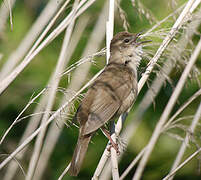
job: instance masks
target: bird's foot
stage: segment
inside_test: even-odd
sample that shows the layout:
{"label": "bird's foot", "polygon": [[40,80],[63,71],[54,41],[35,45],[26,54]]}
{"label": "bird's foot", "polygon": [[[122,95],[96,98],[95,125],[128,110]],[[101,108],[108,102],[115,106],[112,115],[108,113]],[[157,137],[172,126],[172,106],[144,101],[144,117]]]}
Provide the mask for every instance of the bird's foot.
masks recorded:
{"label": "bird's foot", "polygon": [[112,146],[114,149],[115,149],[117,154],[120,155],[120,153],[119,149],[118,144],[114,143],[114,141],[111,142],[110,140],[111,145],[110,143],[110,146],[106,149],[109,151],[111,151]]}
{"label": "bird's foot", "polygon": [[103,127],[100,129],[104,132],[105,136],[109,139],[110,143],[110,145],[107,149],[109,152],[113,146],[114,150],[115,149],[117,154],[119,155],[120,153],[119,148],[117,143],[115,143],[111,137],[109,132]]}

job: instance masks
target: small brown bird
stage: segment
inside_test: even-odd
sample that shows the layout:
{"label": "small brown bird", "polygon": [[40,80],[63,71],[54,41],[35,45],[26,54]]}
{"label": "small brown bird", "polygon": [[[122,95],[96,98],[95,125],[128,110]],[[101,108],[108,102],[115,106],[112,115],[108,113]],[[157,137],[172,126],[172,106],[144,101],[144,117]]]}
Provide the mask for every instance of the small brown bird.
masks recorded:
{"label": "small brown bird", "polygon": [[79,172],[91,138],[97,129],[101,128],[105,123],[118,117],[123,113],[127,111],[129,107],[133,104],[137,96],[137,68],[140,62],[142,53],[142,44],[148,41],[138,41],[140,34],[134,34],[126,32],[121,32],[116,34],[112,40],[110,46],[110,57],[109,62],[102,73],[98,77],[89,89],[86,94],[79,107],[75,116],[80,125],[78,141],[74,152],[69,171],[68,171],[71,176],[77,176]]}

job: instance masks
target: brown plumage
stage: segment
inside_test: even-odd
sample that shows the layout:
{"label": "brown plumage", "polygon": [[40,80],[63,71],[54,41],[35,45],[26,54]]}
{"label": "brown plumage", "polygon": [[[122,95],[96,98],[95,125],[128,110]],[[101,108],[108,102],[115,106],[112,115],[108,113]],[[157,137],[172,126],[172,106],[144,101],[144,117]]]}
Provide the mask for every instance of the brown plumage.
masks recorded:
{"label": "brown plumage", "polygon": [[77,144],[74,152],[69,171],[68,170],[69,174],[73,176],[77,176],[79,172],[91,138],[95,131],[104,125],[105,123],[118,117],[123,113],[127,111],[128,109],[133,103],[136,98],[137,94],[137,68],[141,59],[141,45],[143,41],[137,43],[137,39],[139,36],[139,34],[133,34],[126,32],[120,32],[114,36],[111,42],[110,49],[111,53],[110,56],[109,63],[104,70],[99,76],[89,89],[86,94],[79,107],[75,116],[80,125],[79,135]]}

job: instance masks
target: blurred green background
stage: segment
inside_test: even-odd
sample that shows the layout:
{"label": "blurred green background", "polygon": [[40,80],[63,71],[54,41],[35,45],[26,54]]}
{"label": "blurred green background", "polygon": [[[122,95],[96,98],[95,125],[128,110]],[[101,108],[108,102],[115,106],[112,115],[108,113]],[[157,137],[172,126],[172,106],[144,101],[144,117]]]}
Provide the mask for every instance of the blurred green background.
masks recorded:
{"label": "blurred green background", "polygon": [[[61,48],[64,33],[62,33],[50,44],[37,55],[34,59],[7,89],[0,97],[0,134],[1,136],[26,105],[33,93],[36,94],[42,90],[47,85],[49,77],[54,70],[58,59]],[[37,18],[47,3],[47,0],[17,0],[12,11],[13,17],[13,30],[11,30],[8,19],[4,33],[0,33],[0,52],[4,55],[0,62],[0,69],[11,53],[16,49],[23,38]],[[141,149],[146,145],[163,110],[173,91],[171,85],[167,83],[161,90],[155,101],[155,107],[151,106],[143,116],[143,120],[124,154],[119,166],[121,174]],[[143,175],[143,180],[154,180],[161,179],[169,170],[174,160],[181,143],[181,142],[166,135],[162,135],[159,140],[153,152],[145,171]],[[42,179],[57,179],[71,158],[77,140],[78,128],[71,126],[70,128],[65,127],[59,139],[49,162],[45,173]],[[83,167],[78,177],[74,178],[67,175],[64,179],[90,179],[95,169],[107,142],[106,139],[100,131],[94,136],[87,153]],[[90,15],[90,20],[72,57],[70,63],[71,64],[79,59],[88,40],[91,32],[103,6],[104,1],[96,1],[84,14]],[[131,1],[127,0],[121,0],[121,6],[127,15],[127,19],[130,25],[129,32],[137,32],[148,29],[152,26],[143,14],[140,18],[137,9],[132,6]],[[16,148],[21,136],[25,129],[29,118],[27,118],[14,126],[0,149],[0,154],[9,154]],[[153,13],[157,20],[161,20],[174,10],[166,5],[172,1],[162,0],[142,0],[144,6]],[[195,158],[179,171],[175,178],[177,180],[192,180],[201,179],[201,175],[198,174],[199,163],[197,159]],[[195,81],[189,81],[182,92],[178,103],[175,107],[174,111],[194,93],[200,88]],[[193,115],[199,104],[201,99],[197,98],[180,116]],[[103,67],[105,63],[105,58],[97,58],[97,66],[91,67],[91,72],[88,76],[88,80]],[[115,18],[115,33],[124,30],[117,11]],[[26,172],[28,166],[28,162],[33,146],[33,141],[28,152],[26,158],[20,162]],[[182,71],[174,72],[170,75],[174,85],[177,83]],[[196,150],[195,144],[191,143],[184,157],[186,157]],[[33,111],[37,104],[32,104],[22,116],[30,115]],[[147,89],[147,85],[138,96],[136,107],[141,100]],[[127,118],[126,124],[133,119],[135,107]],[[18,169],[16,179],[24,179],[22,172]],[[57,23],[70,11],[67,8],[61,16]],[[54,111],[58,108],[60,94],[59,94],[55,104]],[[131,179],[135,170],[132,170],[129,174],[126,179]],[[196,64],[201,71],[201,61],[200,57]],[[67,77],[66,76],[59,86],[65,86]],[[5,171],[5,167],[0,173],[0,179],[2,178]],[[172,22],[168,22],[163,26],[171,27]],[[200,141],[199,126],[196,136]],[[177,1],[179,5],[186,1]],[[1,162],[6,156],[0,156]],[[183,136],[183,132],[178,131],[177,133]],[[102,49],[105,45],[105,42],[102,42]],[[0,1],[1,4],[6,2]]]}

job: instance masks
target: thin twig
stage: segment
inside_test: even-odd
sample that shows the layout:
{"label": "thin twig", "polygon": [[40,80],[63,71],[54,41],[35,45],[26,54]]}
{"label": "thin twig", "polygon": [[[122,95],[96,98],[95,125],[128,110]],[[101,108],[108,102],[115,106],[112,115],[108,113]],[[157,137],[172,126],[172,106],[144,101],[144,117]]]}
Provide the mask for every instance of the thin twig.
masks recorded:
{"label": "thin twig", "polygon": [[163,131],[169,127],[167,126],[170,126],[172,122],[185,108],[193,101],[199,96],[201,95],[201,89],[200,89],[196,92],[183,104],[175,113],[168,121],[164,126],[162,130]]}
{"label": "thin twig", "polygon": [[[26,139],[24,141],[14,152],[10,154],[10,156],[3,161],[0,165],[0,169],[1,169],[17,154],[29,143],[30,143],[41,130],[42,129],[44,128],[58,116],[59,116],[63,109],[67,106],[86,88],[92,83],[103,70],[101,70],[87,83],[68,101],[63,105],[49,118],[47,122],[43,124],[33,133]],[[76,17],[85,11],[94,1],[95,0],[90,0],[92,1],[89,1],[81,8]]]}
{"label": "thin twig", "polygon": [[190,10],[192,6],[195,1],[196,0],[189,0],[182,12],[175,23],[171,29],[169,33],[163,41],[161,45],[152,59],[149,63],[149,65],[146,71],[141,79],[140,79],[138,88],[140,92],[141,89],[144,85],[148,78],[154,67],[154,66],[166,48],[170,42],[184,22],[185,17],[188,15]]}
{"label": "thin twig", "polygon": [[[193,120],[190,127],[189,128],[186,135],[185,139],[182,144],[179,151],[173,164],[169,174],[171,174],[179,164],[183,156],[183,155],[185,152],[187,145],[189,142],[189,137],[188,132],[193,133],[200,119],[201,115],[201,102],[197,110]],[[171,180],[174,178],[174,174],[168,179]]]}
{"label": "thin twig", "polygon": [[[41,153],[38,163],[35,174],[33,178],[34,179],[40,180],[41,179],[46,167],[48,163],[48,161],[54,149],[60,134],[65,124],[65,123],[62,122],[59,126],[59,129],[58,126],[57,127],[56,123],[52,123],[47,133]],[[89,19],[89,16],[84,16],[79,19],[77,24],[75,27],[69,46],[67,53],[68,53],[66,59],[64,67],[66,67],[67,61],[68,63],[82,35],[84,30],[88,23],[87,23]],[[67,95],[63,97],[61,105],[65,103],[67,98],[68,100],[72,94],[67,94]],[[72,80],[70,85],[67,87],[70,89],[77,91],[80,87],[77,89],[71,88],[71,87],[73,80]],[[65,114],[68,113],[69,109],[70,108],[66,108],[65,113]],[[64,119],[65,118],[61,117],[61,121],[64,121]]]}
{"label": "thin twig", "polygon": [[[141,176],[145,166],[152,151],[157,140],[160,134],[161,130],[161,129],[168,118],[169,115],[180,93],[188,76],[188,75],[200,52],[201,48],[201,38],[193,53],[183,73],[182,74],[180,79],[171,97],[162,114],[160,119],[148,144],[147,149],[139,165],[133,178],[135,180],[141,179],[140,178]],[[188,12],[188,11],[192,5],[192,3],[195,1],[189,1],[184,9],[183,13],[184,12]],[[181,15],[183,14],[184,15],[182,12]]]}
{"label": "thin twig", "polygon": [[173,170],[172,172],[162,179],[163,180],[170,180],[168,179],[172,176],[185,165],[198,154],[201,152],[201,148],[199,149],[190,156],[182,163],[175,169],[174,168],[174,172]]}
{"label": "thin twig", "polygon": [[27,138],[24,141],[19,147],[15,149],[15,151],[10,154],[0,165],[0,170],[9,162],[22,150],[35,138],[42,129],[47,127],[56,117],[58,117],[65,107],[66,108],[79,94],[94,82],[94,81],[100,74],[104,70],[101,70],[87,83],[68,101],[64,104],[49,118],[47,122],[44,123],[36,130]]}
{"label": "thin twig", "polygon": [[10,1],[11,0],[7,0],[8,4],[9,11],[10,23],[10,27],[12,32],[13,30],[13,21],[12,18],[13,20],[12,15],[12,7]]}
{"label": "thin twig", "polygon": [[120,180],[123,180],[128,174],[131,170],[136,164],[140,159],[144,153],[146,149],[146,148],[147,147],[143,148],[133,160],[127,168],[122,174],[120,177]]}
{"label": "thin twig", "polygon": [[[0,34],[3,33],[4,29],[5,29],[5,25],[7,21],[8,16],[11,15],[10,17],[12,17],[12,9],[16,1],[17,0],[9,0],[8,5],[9,7],[6,6],[6,4],[5,0],[3,0],[1,4],[0,11]],[[11,21],[12,23],[12,20]]]}
{"label": "thin twig", "polygon": [[[87,45],[83,54],[83,56],[87,56],[89,54],[93,53],[93,52],[98,50],[99,47],[105,36],[105,28],[104,24],[106,20],[107,14],[107,10],[108,2],[106,1],[98,19],[98,20],[91,35]],[[78,68],[74,74],[75,79],[72,79],[70,88],[77,89],[82,85],[86,78],[87,73],[88,74],[90,66],[90,64],[84,64]],[[97,38],[97,34],[99,34],[99,35]]]}
{"label": "thin twig", "polygon": [[[10,83],[14,81],[15,79],[22,71],[32,60],[41,50],[45,47],[62,32],[69,24],[72,20],[77,18],[82,13],[90,6],[96,1],[94,0],[88,0],[90,1],[84,0],[82,0],[75,11],[76,11],[76,15],[74,17],[71,15],[75,13],[72,10],[69,14],[59,25],[47,38],[43,41],[33,53],[27,55],[20,65],[19,65],[3,80],[0,85],[0,95],[10,84]],[[85,4],[84,4],[86,1],[88,2]]]}
{"label": "thin twig", "polygon": [[[107,49],[106,53],[107,64],[108,64],[110,56],[110,44],[113,37],[114,27],[114,10],[115,2],[114,0],[110,0],[109,7],[109,18],[107,22],[106,23],[106,45]],[[116,151],[112,146],[110,150],[111,152],[111,161],[112,173],[113,179],[118,180],[119,178],[118,166],[117,155]],[[116,138],[115,131],[113,131],[111,137],[113,140],[115,144],[116,142]],[[115,129],[115,123],[113,122],[112,126],[114,126],[113,129]]]}
{"label": "thin twig", "polygon": [[44,88],[44,89],[33,98],[32,98],[21,112],[17,117],[6,131],[2,137],[0,141],[0,146],[2,144],[5,138],[10,131],[16,123],[20,117],[27,109],[39,96],[45,92],[46,88]]}
{"label": "thin twig", "polygon": [[[53,79],[49,93],[49,99],[46,108],[45,113],[41,122],[41,124],[45,123],[48,119],[49,117],[49,113],[51,110],[53,106],[55,98],[56,93],[60,79],[59,77],[58,79],[59,74],[63,71],[66,58],[66,53],[68,49],[68,46],[72,31],[74,25],[74,21],[73,20],[67,28],[62,47],[58,61],[55,71],[54,76],[53,74]],[[34,149],[33,154],[30,161],[28,170],[26,178],[26,180],[31,180],[34,174],[38,161],[40,155],[41,149],[43,143],[44,135],[45,137],[46,128],[43,128],[39,134],[36,141]],[[75,1],[73,9],[77,7],[78,1]],[[72,10],[74,13],[76,12]],[[74,14],[71,15],[74,16]]]}
{"label": "thin twig", "polygon": [[[32,26],[29,31],[21,42],[18,46],[18,48],[13,52],[11,54],[6,61],[2,68],[0,72],[0,78],[1,80],[5,78],[19,62],[25,55],[29,49],[28,55],[29,53],[30,55],[33,51],[39,44],[53,25],[55,21],[67,5],[68,1],[67,0],[61,8],[48,25],[47,25],[49,21],[55,13],[64,0],[58,1],[57,2],[54,0],[50,0],[35,22]],[[31,46],[46,25],[47,26],[43,32],[37,40],[31,49],[32,50],[29,50]],[[0,21],[1,21],[1,17],[3,19],[1,16]],[[1,25],[1,23],[0,22],[0,27]]]}
{"label": "thin twig", "polygon": [[[30,119],[28,124],[21,138],[19,144],[18,142],[18,146],[22,144],[27,137],[32,133],[33,133],[35,129],[37,129],[39,123],[41,118],[42,114],[41,114],[37,116],[34,116]],[[7,170],[3,179],[4,180],[12,180],[18,167],[18,166],[15,162],[11,161],[8,166]],[[40,101],[40,102],[37,106],[34,112],[34,114],[43,110],[45,106],[46,102],[48,99],[46,95],[47,95],[47,93],[43,93],[41,98]],[[16,158],[20,160],[21,159],[25,156],[26,150],[27,152],[28,147],[26,147],[16,155]]]}
{"label": "thin twig", "polygon": [[62,180],[64,176],[65,176],[67,172],[70,167],[71,163],[69,163],[69,164],[62,173],[58,179],[58,180]]}
{"label": "thin twig", "polygon": [[[106,152],[108,151],[105,150],[102,156],[100,162],[99,160],[98,168],[97,166],[96,170],[93,177],[95,178],[100,176],[100,174],[102,171],[104,166],[104,163],[108,162],[107,161],[108,156]],[[171,14],[166,18],[162,20],[162,21],[158,23],[154,26],[153,25],[153,29],[152,27],[150,32],[149,30],[149,33],[145,33],[145,36],[149,34],[150,34],[151,31],[152,31],[164,22],[169,18],[173,16],[176,13],[173,13]],[[140,87],[138,93],[139,93],[141,89],[144,84],[143,83],[139,84],[138,82],[138,87]],[[158,52],[159,54],[157,58],[155,58],[155,60],[158,60],[162,53],[163,52],[159,53],[160,51]],[[145,80],[145,75],[146,77],[145,73],[141,79],[141,83],[142,81],[143,77]],[[121,122],[122,121],[121,116],[118,121],[119,122]],[[127,127],[129,128],[130,130],[131,133],[132,126]],[[180,11],[183,6],[182,6],[177,10]],[[162,48],[165,45],[161,45]],[[153,60],[152,62],[154,61],[154,58],[151,60]],[[99,166],[99,168],[103,168],[102,169],[98,169]],[[153,68],[154,67],[150,68],[153,69]],[[126,127],[126,132],[127,130],[127,129]],[[109,169],[110,168],[106,169],[109,170]],[[195,8],[192,10],[193,11]],[[135,125],[134,127],[136,127]],[[102,161],[103,159],[103,163]]]}

